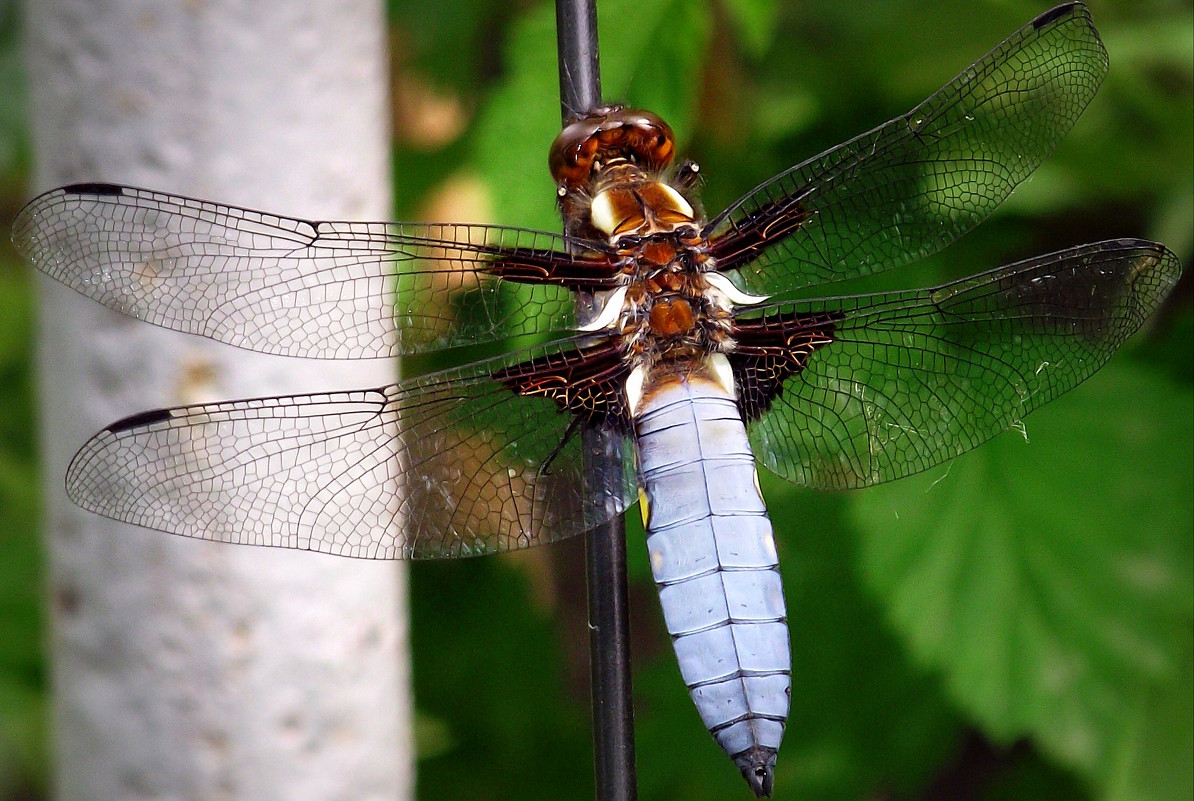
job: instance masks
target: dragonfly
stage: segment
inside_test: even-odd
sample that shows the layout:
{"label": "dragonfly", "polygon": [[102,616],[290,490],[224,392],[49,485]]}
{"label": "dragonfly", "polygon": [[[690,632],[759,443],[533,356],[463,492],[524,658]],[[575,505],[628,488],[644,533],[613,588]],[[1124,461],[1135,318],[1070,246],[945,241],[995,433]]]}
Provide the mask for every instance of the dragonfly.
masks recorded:
{"label": "dragonfly", "polygon": [[[582,534],[641,503],[650,565],[682,676],[703,722],[758,796],[769,796],[791,699],[791,651],[775,542],[755,463],[796,484],[825,489],[863,488],[928,469],[1020,424],[1026,414],[1084,381],[1154,313],[1178,280],[1182,265],[1164,245],[1136,239],[1108,240],[1031,258],[931,288],[807,299],[808,289],[893,269],[940,250],[981,222],[1048,156],[1094,96],[1108,69],[1107,55],[1083,3],[1066,3],[1035,18],[909,112],[776,175],[709,219],[699,210],[697,165],[675,161],[676,141],[667,123],[650,112],[611,105],[577,116],[553,143],[548,160],[567,224],[562,234],[490,225],[310,221],[110,183],[55,188],[30,202],[14,222],[14,242],[35,268],[112,309],[153,324],[264,353],[319,359],[374,359],[464,353],[464,363],[372,388],[207,403],[143,412],[109,425],[84,444],[67,469],[66,492],[82,508],[132,524],[190,537],[374,559],[457,558],[526,548]],[[585,475],[587,431],[613,439],[616,457],[603,476]]]}

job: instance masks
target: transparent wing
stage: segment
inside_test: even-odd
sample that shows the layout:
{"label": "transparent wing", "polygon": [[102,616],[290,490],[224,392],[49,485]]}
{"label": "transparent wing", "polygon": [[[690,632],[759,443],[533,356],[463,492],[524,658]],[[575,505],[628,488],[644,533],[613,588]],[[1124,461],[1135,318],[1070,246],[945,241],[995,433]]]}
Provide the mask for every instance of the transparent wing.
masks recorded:
{"label": "transparent wing", "polygon": [[[562,285],[583,286],[610,274],[609,264],[601,255],[573,256],[565,254],[567,239],[547,233],[491,226],[388,223],[311,222],[129,187],[93,183],[53,189],[27,204],[14,223],[13,238],[19,250],[41,271],[102,304],[150,323],[266,353],[323,358],[393,357],[531,334],[566,332],[575,325],[572,294]],[[530,276],[545,281],[536,285],[511,279]]]}
{"label": "transparent wing", "polygon": [[983,220],[1048,156],[1094,96],[1107,71],[1107,56],[1085,6],[1074,2],[1048,12],[1021,29],[910,112],[775,177],[738,200],[710,223],[706,230],[713,238],[712,251],[722,271],[737,269],[731,280],[750,293],[778,296],[801,287],[859,277],[900,266],[943,248]]}
{"label": "transparent wing", "polygon": [[860,487],[900,478],[948,460],[1019,424],[1028,413],[1087,379],[1157,309],[1182,272],[1177,258],[1161,245],[1137,240],[1120,240],[1088,245],[1020,262],[933,289],[772,306],[755,323],[794,343],[812,328],[829,341],[807,354],[802,370],[795,370],[749,432],[756,456],[769,469],[798,484],[834,489]]}
{"label": "transparent wing", "polygon": [[[623,512],[636,496],[629,445],[622,449],[628,466],[610,490],[616,497],[598,498],[584,491],[580,429],[573,416],[548,397],[517,395],[509,385],[528,368],[505,357],[376,389],[213,403],[143,413],[111,425],[87,442],[71,463],[66,480],[68,495],[81,507],[115,519],[176,534],[234,543],[276,546],[376,559],[460,557],[523,548],[576,535]],[[523,357],[549,362],[560,348],[524,353]]]}

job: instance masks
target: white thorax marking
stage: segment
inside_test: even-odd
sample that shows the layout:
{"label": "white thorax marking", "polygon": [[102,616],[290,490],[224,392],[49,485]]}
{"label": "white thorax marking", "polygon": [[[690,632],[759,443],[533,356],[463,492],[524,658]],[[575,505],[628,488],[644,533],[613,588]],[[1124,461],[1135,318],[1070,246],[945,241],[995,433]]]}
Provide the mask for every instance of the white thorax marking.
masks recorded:
{"label": "white thorax marking", "polygon": [[734,305],[756,305],[769,299],[769,295],[752,295],[739,289],[722,273],[711,272],[705,275],[706,282],[713,288],[720,292]]}
{"label": "white thorax marking", "polygon": [[618,321],[621,314],[628,286],[620,286],[610,292],[604,300],[600,311],[589,323],[579,326],[577,330],[584,332],[593,332],[614,327]]}
{"label": "white thorax marking", "polygon": [[641,236],[674,230],[678,224],[691,224],[696,214],[688,201],[673,187],[663,182],[649,181],[632,186],[612,186],[599,192],[592,200],[590,207],[590,221],[593,227],[610,238],[611,243],[616,244],[622,237],[633,234]]}

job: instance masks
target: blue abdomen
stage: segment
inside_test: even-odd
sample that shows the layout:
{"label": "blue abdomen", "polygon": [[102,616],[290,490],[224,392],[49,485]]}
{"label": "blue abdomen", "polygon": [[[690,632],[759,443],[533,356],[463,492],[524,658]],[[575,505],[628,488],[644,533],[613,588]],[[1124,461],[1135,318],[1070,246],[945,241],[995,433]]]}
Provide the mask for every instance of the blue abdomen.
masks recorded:
{"label": "blue abdomen", "polygon": [[683,678],[706,726],[744,772],[766,771],[767,784],[788,715],[790,687],[790,649],[782,587],[771,526],[758,486],[754,460],[734,395],[703,369],[684,376],[670,375],[645,389],[635,423],[651,566]]}

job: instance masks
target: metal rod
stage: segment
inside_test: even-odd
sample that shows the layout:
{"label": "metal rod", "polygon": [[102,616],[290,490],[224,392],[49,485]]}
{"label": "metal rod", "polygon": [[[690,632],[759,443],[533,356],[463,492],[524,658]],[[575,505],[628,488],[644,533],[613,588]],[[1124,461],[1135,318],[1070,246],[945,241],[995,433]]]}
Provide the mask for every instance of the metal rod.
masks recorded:
{"label": "metal rod", "polygon": [[[595,783],[597,801],[632,801],[636,800],[632,691],[630,668],[628,600],[624,519],[620,514],[587,533],[586,538]],[[577,116],[601,105],[601,96],[595,0],[556,0],[557,40],[562,117],[565,125]],[[587,426],[582,431],[586,491],[610,502],[621,496],[622,476],[620,438],[613,432]]]}
{"label": "metal rod", "polygon": [[598,38],[595,0],[555,0],[560,94],[563,121],[565,125],[576,115],[598,107],[601,102],[601,91],[598,48]]}

